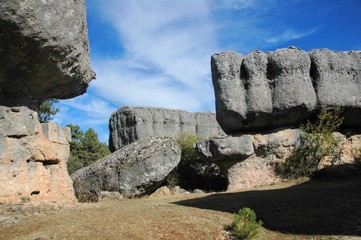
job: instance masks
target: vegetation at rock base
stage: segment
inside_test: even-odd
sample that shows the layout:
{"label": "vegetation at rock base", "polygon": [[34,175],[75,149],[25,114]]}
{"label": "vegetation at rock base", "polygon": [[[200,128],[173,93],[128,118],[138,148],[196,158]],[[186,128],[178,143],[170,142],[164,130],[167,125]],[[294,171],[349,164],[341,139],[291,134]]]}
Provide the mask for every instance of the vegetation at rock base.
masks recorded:
{"label": "vegetation at rock base", "polygon": [[333,165],[338,159],[339,155],[338,148],[340,141],[338,137],[334,135],[334,132],[338,130],[341,125],[343,120],[341,116],[342,111],[342,107],[330,107],[328,108],[323,108],[319,114],[317,121],[313,123],[308,121],[306,124],[302,124],[300,128],[303,132],[301,139],[301,143],[298,149],[287,159],[285,163],[278,165],[278,169],[280,173],[286,176],[293,177],[311,176],[318,170],[321,160],[327,157]]}
{"label": "vegetation at rock base", "polygon": [[53,103],[58,103],[59,101],[60,100],[53,98],[49,98],[51,99],[47,99],[41,102],[38,109],[38,116],[39,120],[41,123],[45,123],[51,121],[56,114],[61,110],[53,105],[55,104]]}
{"label": "vegetation at rock base", "polygon": [[258,221],[256,220],[257,218],[256,214],[252,209],[248,208],[243,208],[239,210],[237,214],[234,214],[233,221],[231,227],[232,234],[239,240],[249,240],[257,238],[260,232],[260,229],[263,223],[262,221]]}
{"label": "vegetation at rock base", "polygon": [[182,162],[186,162],[198,160],[200,159],[194,146],[195,143],[200,140],[200,137],[194,134],[186,133],[180,133],[177,137],[176,141],[180,146],[182,152],[181,155],[181,160]]}
{"label": "vegetation at rock base", "polygon": [[71,135],[72,139],[70,147],[70,157],[67,166],[69,174],[73,173],[79,169],[89,165],[94,162],[103,157],[110,154],[110,150],[106,144],[99,141],[97,133],[91,128],[84,132],[80,129],[81,128],[77,125],[70,124],[66,126],[71,129]]}
{"label": "vegetation at rock base", "polygon": [[191,163],[189,162],[200,160],[200,158],[194,146],[195,143],[200,140],[200,137],[194,134],[188,133],[181,133],[177,136],[176,140],[179,145],[181,149],[181,160],[178,166],[169,174],[167,178],[166,185],[171,188],[180,185],[182,185],[181,175],[181,171],[182,169],[185,165]]}

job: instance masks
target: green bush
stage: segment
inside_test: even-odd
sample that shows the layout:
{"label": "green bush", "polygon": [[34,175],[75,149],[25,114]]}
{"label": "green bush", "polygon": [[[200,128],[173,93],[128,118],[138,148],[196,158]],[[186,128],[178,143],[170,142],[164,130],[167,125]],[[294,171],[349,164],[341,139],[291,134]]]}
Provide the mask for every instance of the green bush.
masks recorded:
{"label": "green bush", "polygon": [[184,162],[182,163],[201,159],[200,158],[199,155],[198,155],[194,145],[196,142],[200,140],[200,138],[196,135],[188,133],[180,133],[177,138],[176,140],[179,145],[180,145],[181,151],[181,161]]}
{"label": "green bush", "polygon": [[239,210],[237,214],[234,214],[233,221],[231,226],[232,234],[237,238],[235,239],[244,240],[249,240],[258,237],[260,229],[263,223],[262,221],[256,221],[256,215],[254,211],[249,208],[244,208]]}
{"label": "green bush", "polygon": [[334,164],[339,158],[339,154],[338,150],[340,139],[332,133],[338,130],[343,120],[341,116],[342,111],[341,107],[323,108],[318,116],[318,120],[314,123],[308,122],[300,127],[303,132],[300,147],[287,159],[285,163],[278,166],[278,170],[284,175],[292,177],[312,176],[318,169],[321,160],[326,157]]}

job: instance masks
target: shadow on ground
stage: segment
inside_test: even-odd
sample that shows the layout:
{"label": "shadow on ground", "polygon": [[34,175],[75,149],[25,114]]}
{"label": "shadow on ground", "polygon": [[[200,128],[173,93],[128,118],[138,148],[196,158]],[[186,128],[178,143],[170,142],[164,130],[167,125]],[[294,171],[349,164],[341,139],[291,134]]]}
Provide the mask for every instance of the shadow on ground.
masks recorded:
{"label": "shadow on ground", "polygon": [[361,236],[361,177],[353,177],[346,179],[322,179],[314,180],[298,185],[287,188],[229,193],[215,194],[202,198],[187,200],[176,202],[174,204],[198,208],[234,213],[244,207],[248,207],[254,210],[259,218],[264,222],[264,227],[270,230],[286,233],[310,235],[344,235]]}

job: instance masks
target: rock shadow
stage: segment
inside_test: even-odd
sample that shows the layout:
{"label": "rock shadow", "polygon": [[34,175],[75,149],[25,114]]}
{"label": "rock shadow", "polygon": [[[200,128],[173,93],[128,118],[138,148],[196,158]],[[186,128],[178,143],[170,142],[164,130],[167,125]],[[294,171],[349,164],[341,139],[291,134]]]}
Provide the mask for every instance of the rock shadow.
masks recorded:
{"label": "rock shadow", "polygon": [[173,203],[179,205],[212,210],[234,213],[244,207],[248,207],[252,209],[256,212],[258,218],[264,222],[264,227],[270,230],[286,233],[309,235],[344,235],[361,236],[361,174],[355,177],[344,179],[335,179],[325,178],[314,180],[287,188],[264,190],[257,190],[240,192],[216,194],[200,198],[180,201]]}

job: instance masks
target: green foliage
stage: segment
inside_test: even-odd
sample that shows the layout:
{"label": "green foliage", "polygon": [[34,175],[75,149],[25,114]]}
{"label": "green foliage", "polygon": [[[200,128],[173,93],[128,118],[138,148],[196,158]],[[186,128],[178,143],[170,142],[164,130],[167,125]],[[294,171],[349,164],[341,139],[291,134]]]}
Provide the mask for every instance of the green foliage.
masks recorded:
{"label": "green foliage", "polygon": [[339,155],[338,151],[338,146],[340,142],[339,138],[333,134],[340,126],[343,120],[341,116],[342,111],[341,107],[335,107],[331,108],[323,108],[318,116],[318,120],[314,123],[308,122],[300,126],[303,133],[301,140],[301,146],[287,159],[285,163],[279,166],[279,170],[285,175],[293,177],[312,176],[315,171],[317,171],[321,160],[327,157],[333,163],[338,159]]}
{"label": "green foliage", "polygon": [[79,169],[89,165],[94,162],[107,155],[110,154],[108,147],[105,143],[100,142],[96,133],[91,127],[85,132],[82,131],[78,125],[73,125],[69,124],[71,125],[67,125],[71,130],[72,139],[70,147],[70,157],[67,166],[69,174],[71,174]]}
{"label": "green foliage", "polygon": [[172,188],[183,184],[182,175],[182,171],[184,167],[185,166],[191,162],[194,161],[200,160],[200,158],[194,146],[196,142],[200,140],[200,138],[196,135],[188,133],[181,133],[177,136],[176,140],[179,145],[181,149],[181,160],[178,166],[169,173],[166,180],[166,185],[170,188]]}
{"label": "green foliage", "polygon": [[259,234],[260,228],[262,226],[263,222],[259,220],[259,221],[255,220],[257,219],[255,212],[252,209],[248,208],[243,208],[239,210],[237,214],[234,214],[233,221],[231,227],[232,232],[236,239],[243,240],[248,240],[256,238]]}
{"label": "green foliage", "polygon": [[59,100],[54,98],[50,98],[41,102],[38,109],[38,117],[40,122],[43,123],[48,122],[52,120],[54,115],[58,113],[61,110],[52,104],[60,102],[59,101]]}
{"label": "green foliage", "polygon": [[188,133],[180,133],[177,138],[177,142],[180,146],[181,150],[181,161],[183,162],[187,162],[197,160],[201,159],[200,158],[198,155],[194,145],[196,142],[200,140],[200,138],[196,135]]}

